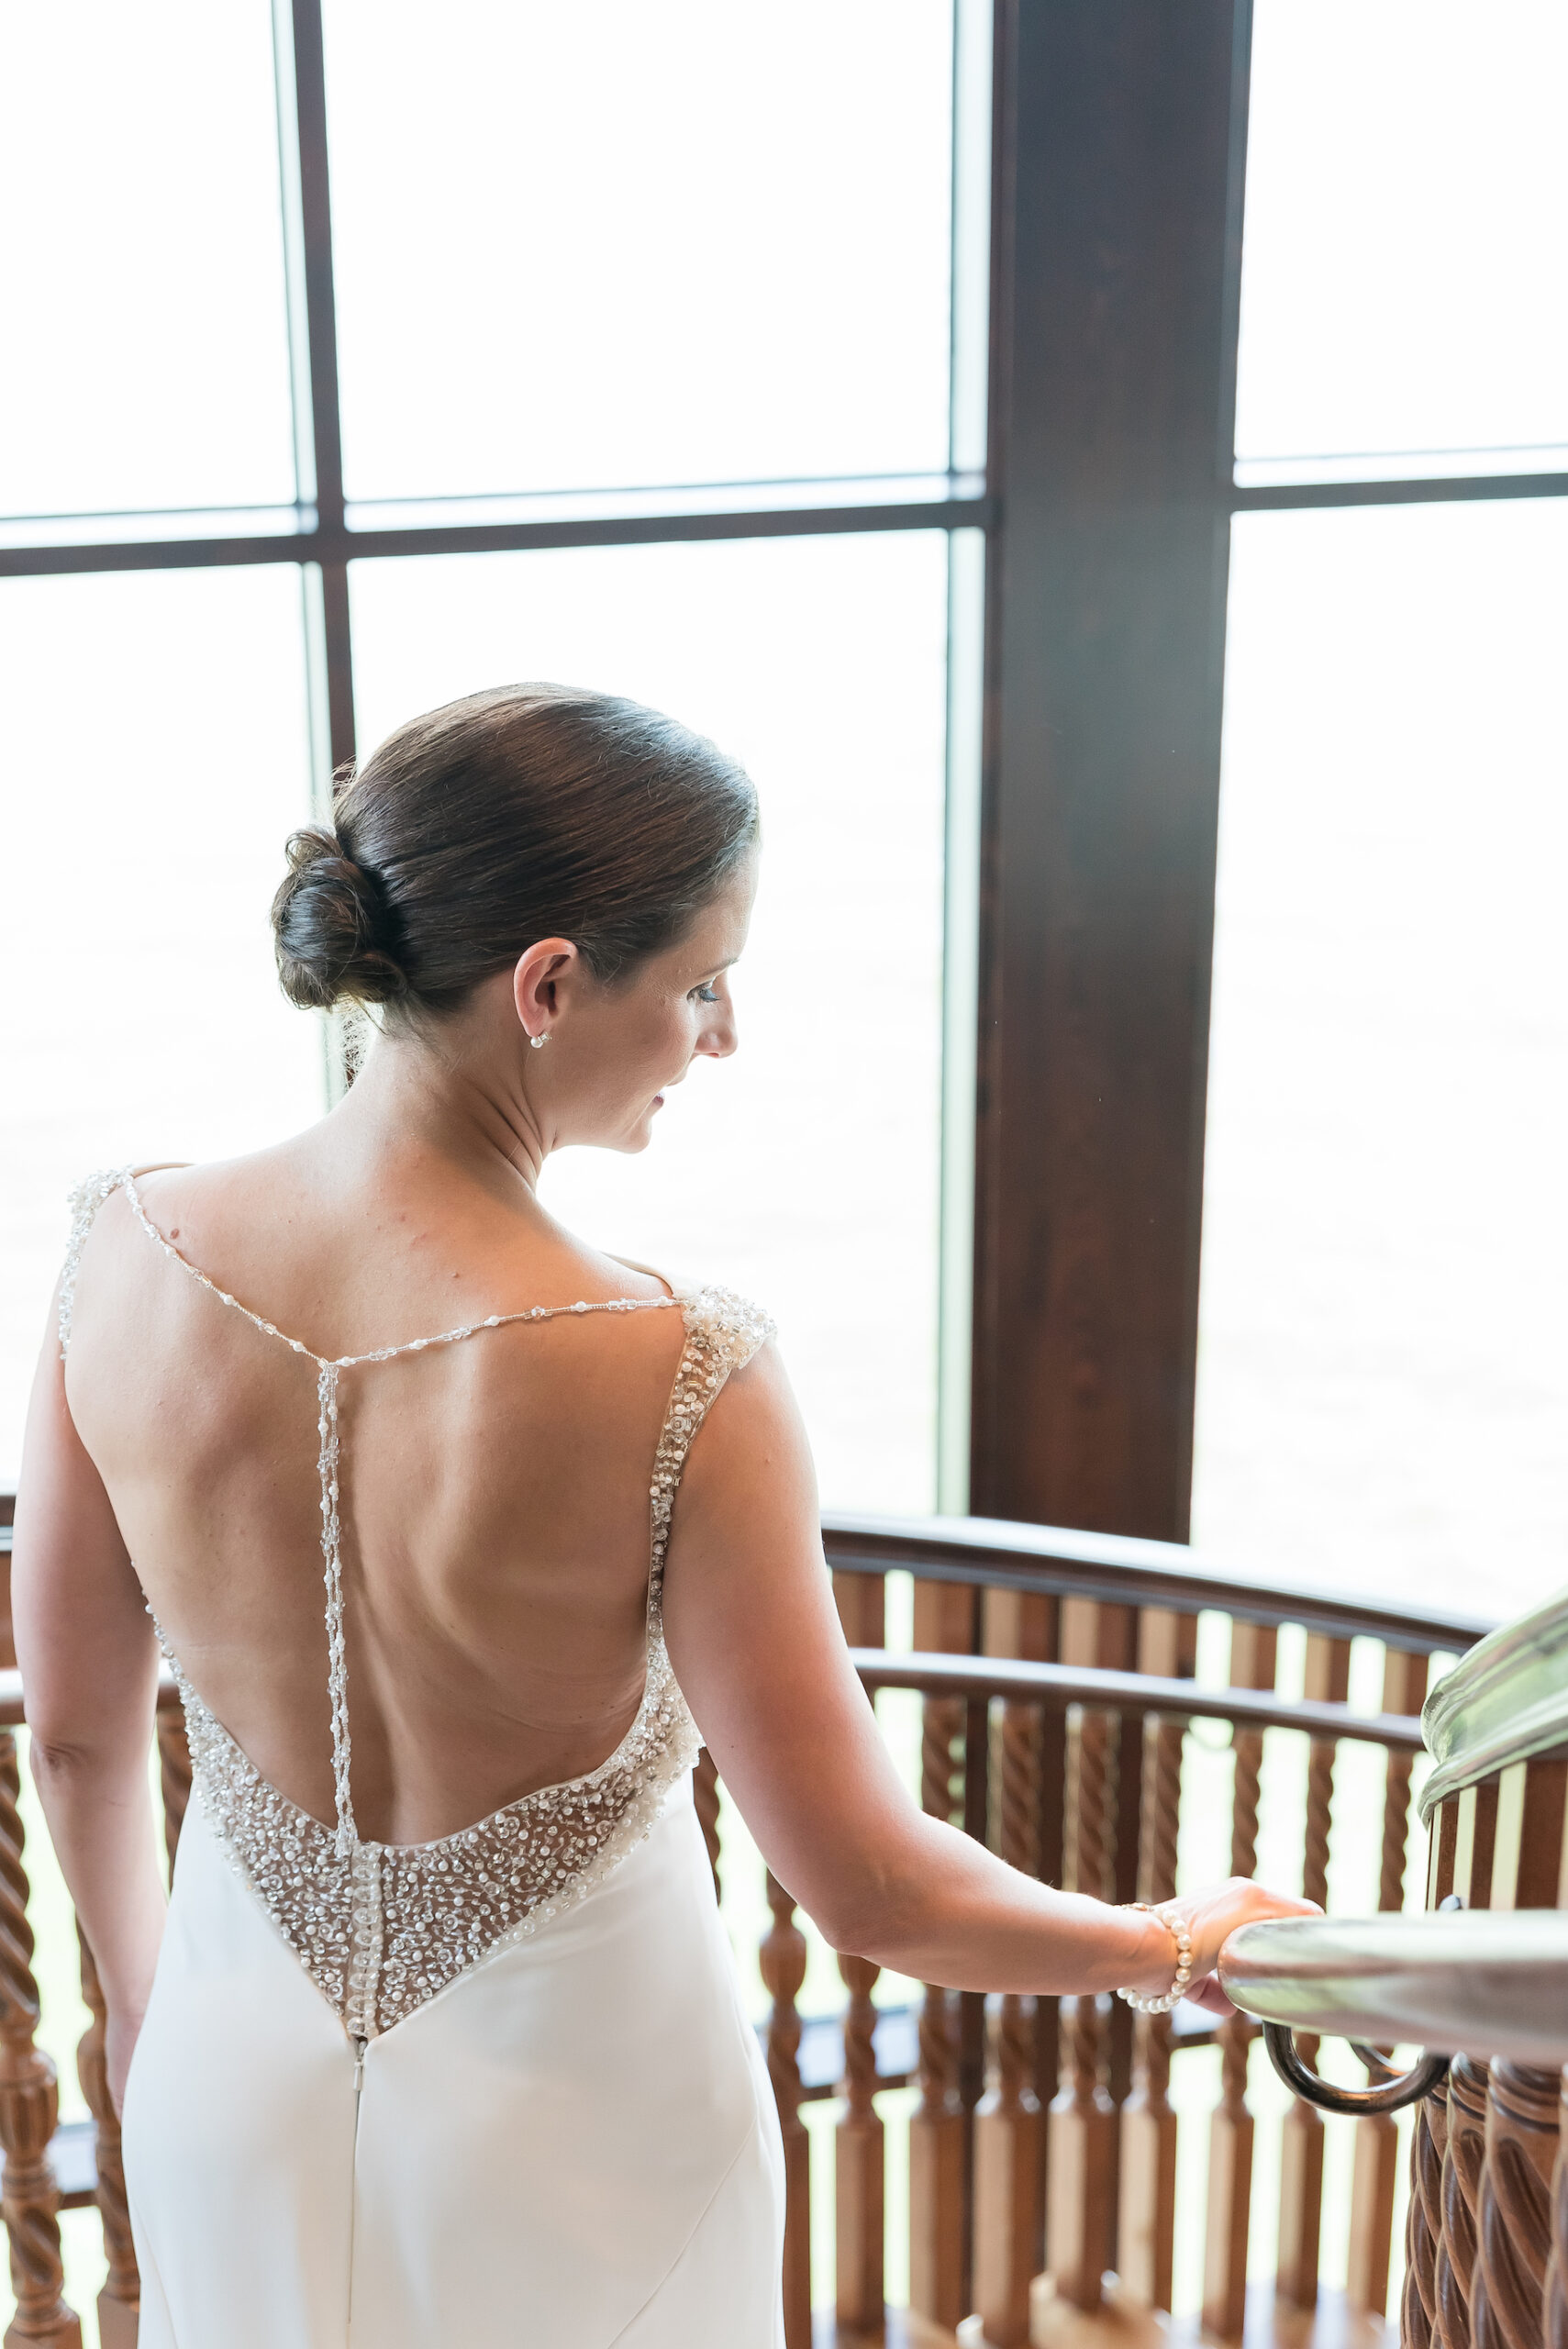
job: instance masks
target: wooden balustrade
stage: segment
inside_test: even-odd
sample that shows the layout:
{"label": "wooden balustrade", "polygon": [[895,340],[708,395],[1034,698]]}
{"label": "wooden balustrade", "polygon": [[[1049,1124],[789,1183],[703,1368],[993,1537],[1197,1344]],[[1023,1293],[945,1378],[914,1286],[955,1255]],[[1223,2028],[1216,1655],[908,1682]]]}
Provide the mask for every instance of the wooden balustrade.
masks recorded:
{"label": "wooden balustrade", "polygon": [[[1232,1862],[1252,1865],[1267,1732],[1283,1728],[1309,1740],[1307,1807],[1298,1823],[1303,1884],[1316,1897],[1328,1864],[1340,1741],[1366,1740],[1386,1751],[1379,1901],[1392,1910],[1403,1900],[1418,1702],[1430,1653],[1462,1651],[1484,1627],[1462,1620],[1210,1573],[1183,1550],[976,1521],[835,1520],[824,1527],[840,1610],[868,1690],[907,1689],[921,1698],[921,1803],[1043,1879],[1154,1901],[1174,1889],[1189,1723],[1229,1724],[1235,1754]],[[819,2054],[825,2024],[801,2014],[810,1930],[771,1876],[760,1967],[770,2002],[765,2053],[783,2131],[787,2200],[784,2288],[786,2349],[873,2343],[1018,2349],[1082,2327],[1151,2332],[1173,2297],[1177,2141],[1172,2068],[1217,2035],[1202,2021],[1134,2017],[1111,2002],[920,1992],[916,2013],[879,2023],[877,1967],[846,1954],[838,2115],[815,2151],[833,2163],[832,2305],[813,2314],[810,2099],[834,2091],[835,2068]],[[1466,2313],[1479,2289],[1491,2349],[1547,2349],[1530,2312],[1568,2349],[1568,2185],[1543,2117],[1567,2092],[1536,2065],[1528,2077],[1467,2072],[1421,2116],[1409,2230],[1433,2251],[1405,2296],[1413,2349],[1470,2349],[1440,2294]],[[0,2090],[5,2204],[19,2304],[9,2341],[77,2341],[60,2272],[53,2065],[39,2047],[14,1741],[22,1692],[0,1653]],[[1219,2032],[1225,2089],[1213,2121],[1207,2313],[1238,2339],[1246,2269],[1246,2068],[1250,2030],[1240,2023]],[[85,1947],[82,1980],[91,2020],[77,2062],[99,2142],[96,2188],[109,2271],[98,2314],[105,2349],[130,2349],[138,2293],[116,2131],[104,2081],[102,1996]],[[1351,2299],[1371,2311],[1386,2298],[1396,2142],[1392,2124],[1358,2123]],[[1281,2215],[1280,2301],[1306,2311],[1317,2291],[1321,2144],[1310,2118],[1291,2115]],[[1447,1879],[1493,1886],[1499,1853],[1539,1841],[1544,1797],[1527,1788],[1439,1821]],[[908,2081],[919,2093],[908,2127],[909,2310],[884,2310],[890,2128],[880,2092]],[[171,1862],[190,1789],[190,1765],[174,1692],[165,1684],[158,1720],[161,1776]],[[1362,1634],[1386,1645],[1384,1713],[1353,1715],[1344,1703],[1347,1642]],[[1233,1624],[1233,1687],[1201,1687],[1192,1676],[1198,1610],[1220,1609]],[[884,1653],[884,1576],[900,1568],[916,1575],[915,1653]],[[1554,2211],[1556,2252],[1517,2275],[1508,2264],[1516,2206]],[[1273,1688],[1274,1632],[1286,1623],[1310,1633],[1307,1693],[1297,1699]],[[705,1756],[695,1794],[718,1888],[720,1788]],[[1529,2182],[1485,2190],[1487,2132]],[[1460,2267],[1440,2287],[1436,2255],[1454,2196]]]}

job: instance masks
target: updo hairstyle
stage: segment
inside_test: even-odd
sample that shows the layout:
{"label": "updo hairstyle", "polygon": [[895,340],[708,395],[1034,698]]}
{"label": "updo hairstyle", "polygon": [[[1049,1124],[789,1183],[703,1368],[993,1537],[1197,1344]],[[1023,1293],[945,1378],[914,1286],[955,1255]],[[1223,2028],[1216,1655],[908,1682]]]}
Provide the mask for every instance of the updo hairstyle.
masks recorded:
{"label": "updo hairstyle", "polygon": [[626,699],[546,685],[519,685],[476,693],[408,722],[388,738],[336,795],[333,826],[299,829],[287,842],[288,870],[271,907],[283,991],[301,1007],[383,1006],[382,1026],[409,1030],[457,1008],[480,982],[510,965],[539,938],[569,938],[597,978],[614,982],[673,942],[738,868],[758,834],[757,797],[747,774],[709,741],[660,713]]}

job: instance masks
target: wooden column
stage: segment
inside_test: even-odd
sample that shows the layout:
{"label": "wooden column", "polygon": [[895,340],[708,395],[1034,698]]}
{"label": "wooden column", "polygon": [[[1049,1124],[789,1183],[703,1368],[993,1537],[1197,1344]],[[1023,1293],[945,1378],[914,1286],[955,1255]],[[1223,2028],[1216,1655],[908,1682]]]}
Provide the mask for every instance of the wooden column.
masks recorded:
{"label": "wooden column", "polygon": [[95,2125],[96,2203],[100,2213],[108,2274],[97,2302],[100,2349],[135,2349],[139,2307],[139,2282],[129,2221],[121,2148],[120,2124],[108,2088],[106,2057],[106,2004],[92,1951],[78,1927],[83,1996],[92,2019],[79,2043],[77,2054],[78,2078]]}
{"label": "wooden column", "polygon": [[[1173,2285],[1177,2121],[1168,2097],[1172,2047],[1172,2018],[1168,2014],[1138,2016],[1134,2042],[1132,2090],[1121,2117],[1117,2267],[1129,2291],[1147,2306],[1170,2310]],[[1184,1725],[1181,1720],[1150,1715],[1143,1725],[1138,1898],[1153,1905],[1174,1896]],[[1161,1676],[1176,1677],[1181,1668],[1182,1620],[1165,1610],[1145,1609],[1140,1620],[1139,1669]]]}
{"label": "wooden column", "polygon": [[[1211,2122],[1203,2315],[1204,2328],[1221,2341],[1240,2341],[1244,2324],[1254,2121],[1246,2102],[1248,2060],[1254,2027],[1239,2012],[1221,2023],[1218,2035],[1222,2059],[1222,2095]],[[1255,1874],[1262,1731],[1238,1727],[1232,1732],[1235,1759],[1230,1867],[1234,1876],[1250,1876]],[[1277,1640],[1273,1629],[1236,1622],[1232,1631],[1231,1686],[1265,1689],[1273,1687]]]}
{"label": "wooden column", "polygon": [[799,2112],[802,2092],[798,2056],[801,2030],[796,2003],[805,1977],[806,1959],[806,1939],[794,1921],[795,1903],[770,1872],[765,1882],[773,1922],[760,1947],[761,1972],[772,2000],[766,2056],[781,2124],[786,2188],[786,2210],[783,2278],[785,2349],[811,2349],[811,2277],[809,2139]]}
{"label": "wooden column", "polygon": [[[1397,2178],[1397,2124],[1393,2114],[1361,2119],[1355,2126],[1346,2298],[1351,2309],[1380,2318],[1386,2311],[1394,2210]],[[1398,1912],[1404,1906],[1413,1756],[1392,1752],[1387,1755],[1378,1905],[1380,1912]],[[1385,1653],[1383,1703],[1386,1713],[1418,1715],[1426,1693],[1429,1659],[1390,1647]]]}
{"label": "wooden column", "polygon": [[[1321,2221],[1324,2143],[1323,2117],[1318,2109],[1298,2098],[1285,2118],[1282,2145],[1276,2296],[1281,2304],[1306,2311],[1317,2307]],[[1326,1906],[1336,1745],[1332,1741],[1313,1740],[1309,1745],[1302,1887],[1303,1897]],[[1307,1638],[1304,1694],[1308,1699],[1343,1704],[1348,1694],[1351,1642],[1314,1633]],[[1315,2035],[1303,2033],[1298,2042],[1304,2062],[1315,2064],[1319,2042]]]}
{"label": "wooden column", "polygon": [[840,2330],[864,2340],[881,2340],[884,2328],[884,2130],[874,2105],[876,2065],[873,2040],[876,2015],[872,1992],[881,1969],[875,1963],[858,1957],[840,1954],[839,1968],[851,1995],[844,2027],[845,2070],[843,2087],[846,2108],[836,2131],[836,2310]]}
{"label": "wooden column", "polygon": [[831,1576],[834,1597],[846,1642],[852,1646],[877,1648],[885,1647],[885,1581],[883,1575],[835,1571]]}
{"label": "wooden column", "polygon": [[1560,2140],[1561,2083],[1560,2072],[1498,2060],[1490,2066],[1485,2133],[1485,2154],[1477,2213],[1477,2252],[1471,2302],[1473,2349],[1533,2349],[1543,2342],[1546,2271],[1551,2247],[1551,2185]]}
{"label": "wooden column", "polygon": [[1441,2232],[1437,2258],[1434,2335],[1441,2349],[1472,2349],[1471,2305],[1476,2254],[1481,2176],[1484,2165],[1487,2081],[1485,2065],[1461,2055],[1450,2069],[1447,2097],[1447,2124],[1440,2180]]}
{"label": "wooden column", "polygon": [[59,2220],[60,2199],[49,2150],[59,2116],[55,2066],[35,2043],[40,2007],[32,1965],[34,1937],[28,1915],[29,1887],[23,1864],[25,1836],[18,1808],[19,1781],[16,1736],[0,1730],[0,2143],[6,2158],[0,2210],[9,2237],[11,2277],[17,2309],[5,2336],[6,2346],[46,2342],[61,2349],[81,2349],[81,2323],[64,2300]]}

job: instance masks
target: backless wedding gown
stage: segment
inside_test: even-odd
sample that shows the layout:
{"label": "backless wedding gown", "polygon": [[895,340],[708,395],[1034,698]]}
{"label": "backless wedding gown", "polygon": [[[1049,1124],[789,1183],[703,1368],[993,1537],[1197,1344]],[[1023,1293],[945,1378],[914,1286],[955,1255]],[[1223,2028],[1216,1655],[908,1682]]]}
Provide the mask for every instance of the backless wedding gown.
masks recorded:
{"label": "backless wedding gown", "polygon": [[[324,1361],[209,1282],[151,1223],[127,1171],[82,1186],[61,1294],[61,1353],[68,1348],[78,1254],[98,1206],[121,1188],[148,1237],[228,1306],[315,1363],[337,1821],[324,1825],[263,1780],[163,1647],[184,1704],[195,1778],[156,1980],[126,2092],[123,2146],[141,2288],[139,2349],[782,2349],[783,2165],[773,2099],[740,1995],[690,1787],[699,1741],[663,1647],[661,1587],[674,1497],[688,1448],[720,1387],[770,1332],[758,1311],[723,1290],[518,1312],[361,1356]],[[341,1374],[518,1320],[664,1308],[681,1310],[685,1340],[652,1465],[646,1688],[638,1715],[613,1754],[586,1776],[528,1794],[460,1832],[417,1846],[367,1842],[353,1822],[339,1545],[338,1387]]]}

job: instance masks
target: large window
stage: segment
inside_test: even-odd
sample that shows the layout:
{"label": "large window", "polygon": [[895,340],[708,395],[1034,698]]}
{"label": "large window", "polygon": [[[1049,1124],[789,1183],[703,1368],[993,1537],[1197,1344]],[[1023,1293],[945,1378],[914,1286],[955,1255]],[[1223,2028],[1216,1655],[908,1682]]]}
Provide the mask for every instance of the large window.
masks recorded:
{"label": "large window", "polygon": [[[1210,1550],[1329,1581],[1470,1603],[1509,1613],[1541,1599],[1568,1572],[1568,1234],[1560,1203],[1568,1139],[1568,937],[1560,910],[1568,856],[1568,504],[1515,492],[1568,459],[1568,169],[1552,112],[1568,68],[1568,22],[1550,0],[1513,0],[1487,16],[1393,0],[1300,10],[1284,0],[1256,0],[1241,290],[1236,477],[1275,501],[1233,524],[1207,1129],[1193,1537]],[[1375,483],[1420,484],[1420,502],[1389,502]]]}
{"label": "large window", "polygon": [[497,680],[555,676],[645,697],[710,732],[751,766],[763,798],[767,881],[739,988],[744,1052],[729,1069],[696,1071],[649,1156],[631,1167],[578,1152],[548,1174],[550,1203],[601,1243],[748,1289],[780,1318],[832,1502],[920,1511],[964,1486],[967,1167],[973,951],[984,385],[986,36],[941,0],[835,0],[779,21],[697,0],[658,13],[616,0],[606,14],[459,0],[440,15],[351,0],[242,0],[217,13],[177,0],[143,24],[96,0],[67,19],[32,11],[6,33],[10,88],[72,91],[72,140],[46,105],[20,108],[9,150],[10,319],[28,363],[7,370],[0,552],[6,763],[16,796],[10,1143],[5,1161],[0,1482],[15,1472],[25,1393],[63,1238],[65,1188],[95,1163],[241,1152],[323,1111],[334,1085],[333,1039],[278,998],[264,916],[288,829],[328,805],[332,771],[417,711]]}

